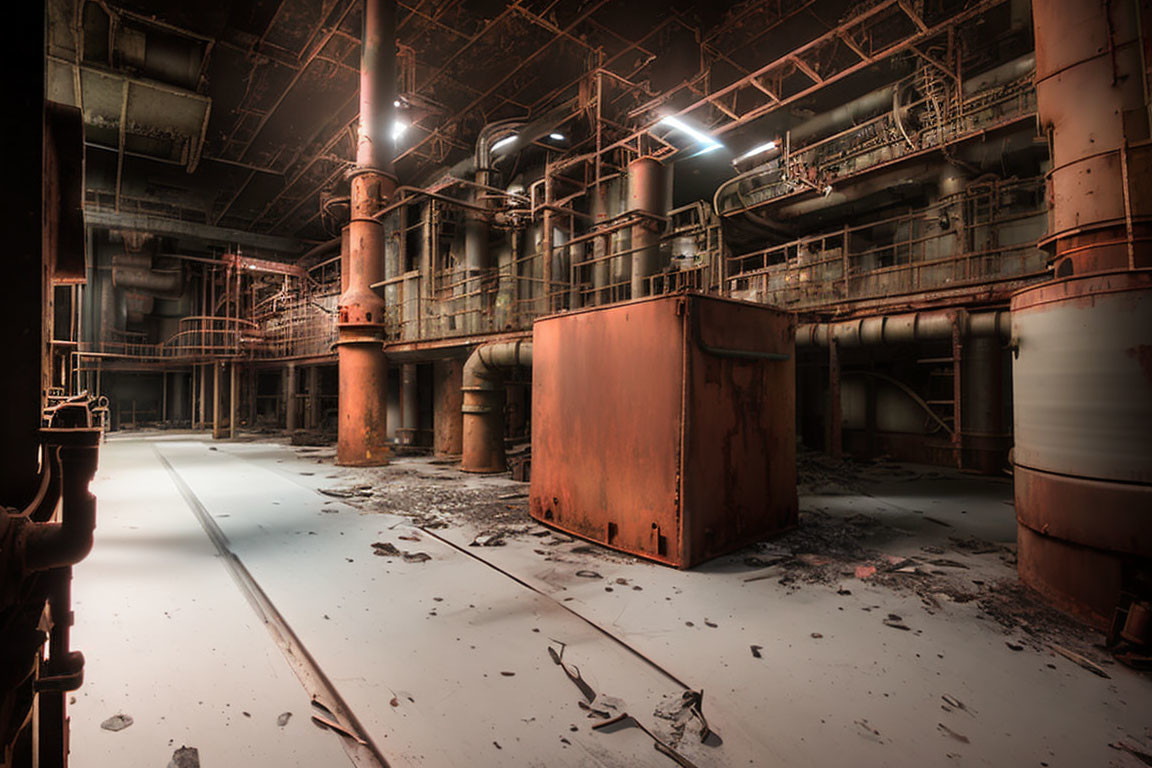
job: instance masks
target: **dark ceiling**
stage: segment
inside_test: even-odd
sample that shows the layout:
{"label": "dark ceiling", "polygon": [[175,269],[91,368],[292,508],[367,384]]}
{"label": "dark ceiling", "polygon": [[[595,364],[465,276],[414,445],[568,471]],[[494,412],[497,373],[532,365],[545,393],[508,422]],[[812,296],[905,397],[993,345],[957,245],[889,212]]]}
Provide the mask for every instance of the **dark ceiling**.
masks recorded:
{"label": "dark ceiling", "polygon": [[[117,0],[49,0],[48,97],[84,108],[88,141],[87,181],[89,209],[143,213],[315,242],[332,237],[332,225],[322,213],[322,201],[338,193],[354,152],[362,0]],[[589,71],[605,71],[603,107],[608,142],[625,138],[659,108],[682,108],[744,76],[885,0],[747,0],[741,3],[650,0],[403,0],[398,5],[398,92],[407,129],[397,144],[397,172],[403,184],[422,184],[470,153],[481,126],[498,119],[535,117],[566,105],[564,132],[572,146],[586,149],[592,124]],[[810,66],[833,71],[856,59],[839,36],[814,51]],[[766,97],[747,86],[705,110],[721,120],[734,109],[746,113]],[[783,96],[810,83],[792,62],[776,82]],[[964,3],[935,0],[929,5],[956,6]],[[892,1],[894,16],[909,24]]]}

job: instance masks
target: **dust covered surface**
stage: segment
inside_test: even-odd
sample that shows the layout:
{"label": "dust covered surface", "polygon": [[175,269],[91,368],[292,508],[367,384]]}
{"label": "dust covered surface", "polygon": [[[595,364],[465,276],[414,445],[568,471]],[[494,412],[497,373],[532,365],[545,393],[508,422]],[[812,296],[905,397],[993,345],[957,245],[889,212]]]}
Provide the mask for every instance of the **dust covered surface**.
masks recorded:
{"label": "dust covered surface", "polygon": [[[1060,612],[1050,608],[1016,578],[1015,544],[984,540],[920,509],[909,508],[903,520],[888,514],[882,498],[893,489],[930,487],[946,478],[945,473],[921,466],[910,467],[888,461],[866,462],[831,458],[815,452],[798,456],[799,524],[795,529],[719,560],[741,563],[745,569],[735,581],[771,580],[790,593],[806,589],[832,589],[849,595],[854,581],[917,597],[926,613],[933,614],[967,603],[976,609],[976,618],[998,626],[1014,642],[1039,650],[1057,642],[1100,659],[1099,637]],[[507,475],[474,475],[459,471],[458,464],[425,459],[404,459],[377,469],[338,469],[340,482],[329,493],[367,513],[388,513],[408,518],[413,525],[427,529],[468,528],[477,531],[474,546],[500,546],[511,539],[527,542],[541,559],[595,569],[596,562],[636,562],[636,558],[548,529],[529,517],[527,503],[528,484],[511,481]],[[298,448],[298,456],[332,462],[331,450]]]}

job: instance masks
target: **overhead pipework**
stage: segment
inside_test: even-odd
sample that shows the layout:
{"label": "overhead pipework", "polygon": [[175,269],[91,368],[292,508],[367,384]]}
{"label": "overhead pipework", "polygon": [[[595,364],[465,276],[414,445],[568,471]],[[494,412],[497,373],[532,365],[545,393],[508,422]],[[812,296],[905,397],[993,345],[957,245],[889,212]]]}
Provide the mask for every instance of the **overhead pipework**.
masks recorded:
{"label": "overhead pipework", "polygon": [[351,209],[346,250],[342,250],[342,279],[345,287],[337,305],[339,389],[337,463],[348,466],[374,466],[388,463],[387,424],[387,365],[383,350],[385,302],[371,286],[384,280],[383,224],[377,216],[395,192],[398,182],[394,174],[391,128],[394,121],[395,81],[395,37],[396,5],[394,0],[365,0],[360,79],[360,123],[355,166],[349,174]]}

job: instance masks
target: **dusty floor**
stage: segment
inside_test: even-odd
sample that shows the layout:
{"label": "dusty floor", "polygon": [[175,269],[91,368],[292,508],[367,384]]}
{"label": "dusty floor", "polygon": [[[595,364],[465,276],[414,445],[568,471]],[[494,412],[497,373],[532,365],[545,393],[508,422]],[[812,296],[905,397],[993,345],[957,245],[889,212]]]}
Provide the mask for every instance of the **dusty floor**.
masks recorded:
{"label": "dusty floor", "polygon": [[[365,738],[394,766],[675,766],[673,758],[653,748],[653,735],[696,766],[1144,766],[1135,752],[1152,752],[1152,680],[1114,663],[1098,646],[1101,638],[1037,604],[1015,579],[1011,482],[910,465],[833,463],[815,455],[801,458],[801,527],[786,535],[684,573],[623,556],[538,526],[526,515],[526,483],[463,474],[453,465],[413,457],[372,471],[337,468],[330,449],[293,447],[271,442],[212,442],[200,436],[156,433],[109,439],[93,489],[100,499],[96,549],[75,572],[76,646],[87,655],[86,681],[72,706],[74,766],[164,766],[179,746],[197,747],[201,765],[348,765],[339,736],[312,723],[311,697],[224,562],[241,564],[361,724]],[[634,719],[597,731],[586,699],[593,709]],[[1109,677],[1098,676],[1055,652],[1054,647],[1084,655]],[[701,709],[712,736],[682,697],[685,690],[703,691]],[[113,733],[100,724],[117,713],[132,716],[132,726]],[[214,546],[192,510],[198,506],[222,536]]]}

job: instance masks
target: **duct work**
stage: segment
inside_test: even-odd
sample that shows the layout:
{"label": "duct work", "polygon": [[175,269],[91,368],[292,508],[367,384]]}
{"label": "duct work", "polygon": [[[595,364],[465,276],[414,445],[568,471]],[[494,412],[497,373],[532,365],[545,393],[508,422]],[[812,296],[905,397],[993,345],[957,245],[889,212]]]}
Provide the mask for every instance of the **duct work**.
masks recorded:
{"label": "duct work", "polygon": [[1037,51],[1037,97],[1042,125],[1050,132],[1052,149],[1050,237],[1057,280],[1017,293],[1012,300],[1015,449],[1015,500],[1020,578],[1055,604],[1104,629],[1132,598],[1152,595],[1152,439],[1152,350],[1147,341],[1152,323],[1152,205],[1148,115],[1136,3],[1037,0],[1033,4]]}
{"label": "duct work", "polygon": [[463,418],[462,444],[463,456],[461,467],[464,471],[479,473],[496,473],[508,470],[504,444],[505,370],[517,367],[531,367],[533,343],[517,341],[491,344],[476,348],[463,366],[462,383],[463,402],[461,410]]}

